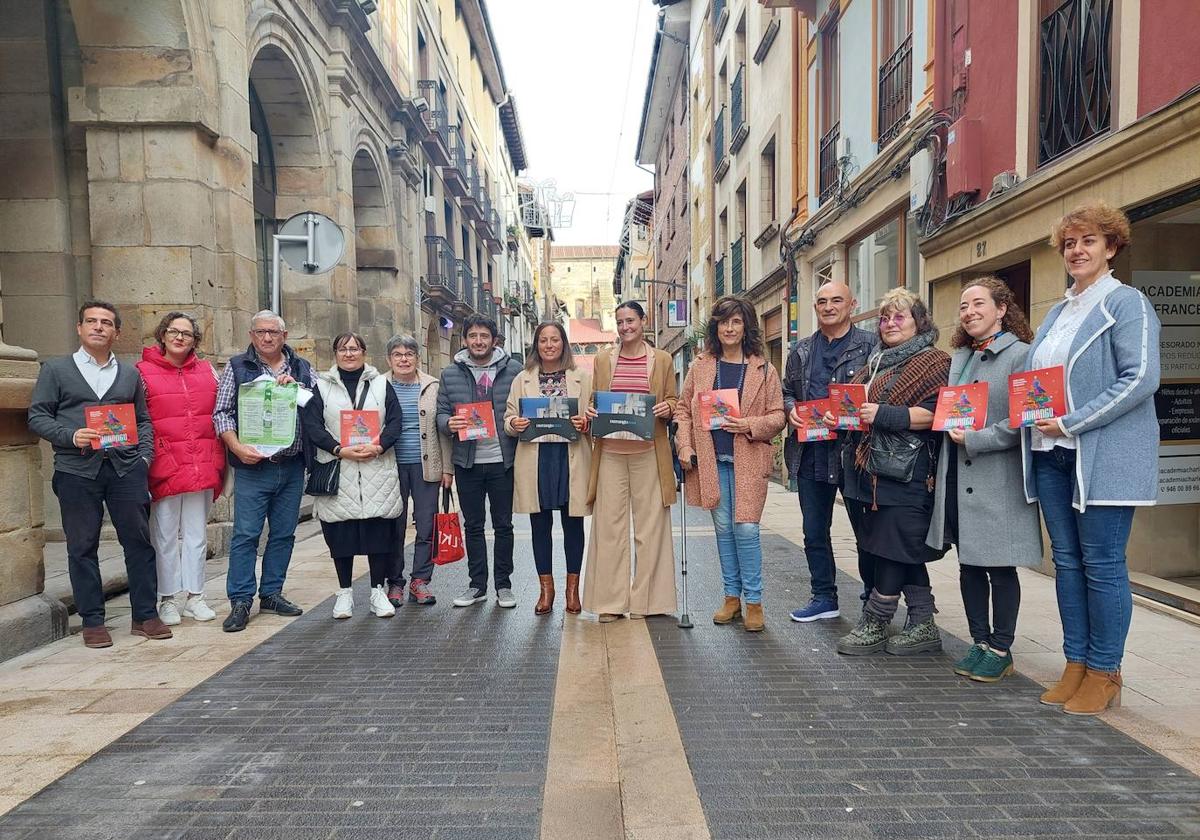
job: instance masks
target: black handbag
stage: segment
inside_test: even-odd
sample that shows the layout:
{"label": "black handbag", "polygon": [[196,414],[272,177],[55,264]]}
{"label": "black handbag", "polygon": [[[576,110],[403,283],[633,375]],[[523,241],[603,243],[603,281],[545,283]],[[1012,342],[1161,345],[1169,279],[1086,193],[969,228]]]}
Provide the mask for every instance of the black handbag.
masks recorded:
{"label": "black handbag", "polygon": [[[340,469],[341,459],[336,457],[332,460],[325,462],[317,461],[314,456],[313,462],[310,466],[305,491],[309,496],[334,496],[338,494],[340,477]],[[360,393],[360,398],[356,401],[355,410],[361,410],[364,404],[369,387],[369,383],[363,383],[363,387]]]}
{"label": "black handbag", "polygon": [[917,459],[924,440],[912,431],[889,431],[871,430],[867,463],[868,471],[875,476],[905,483],[912,481]]}

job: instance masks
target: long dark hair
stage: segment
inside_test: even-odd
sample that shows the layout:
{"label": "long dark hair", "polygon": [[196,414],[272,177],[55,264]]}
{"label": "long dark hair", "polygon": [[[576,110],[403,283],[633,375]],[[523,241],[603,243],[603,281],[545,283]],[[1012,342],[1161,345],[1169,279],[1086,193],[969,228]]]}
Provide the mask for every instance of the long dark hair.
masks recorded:
{"label": "long dark hair", "polygon": [[[1025,343],[1032,343],[1034,334],[1016,300],[1012,289],[1002,280],[994,276],[985,276],[968,281],[963,287],[963,291],[969,288],[978,287],[986,289],[995,305],[1007,307],[1001,322],[1001,329],[1012,334]],[[953,349],[971,346],[974,340],[966,331],[960,321],[953,334],[950,342]]]}
{"label": "long dark hair", "polygon": [[539,324],[535,329],[532,340],[532,349],[525,362],[525,371],[541,370],[542,360],[538,348],[538,344],[541,332],[547,329],[554,328],[559,332],[563,347],[561,359],[564,370],[574,370],[576,366],[573,356],[573,352],[563,325],[556,321],[547,321]]}
{"label": "long dark hair", "polygon": [[628,308],[635,312],[639,317],[640,319],[645,320],[646,316],[644,309],[640,303],[634,300],[629,300],[621,303],[615,308],[614,312],[618,311],[623,308]]}
{"label": "long dark hair", "polygon": [[739,314],[744,321],[744,332],[742,342],[743,355],[748,356],[764,356],[764,346],[762,332],[754,305],[744,298],[739,296],[726,296],[717,300],[713,306],[707,324],[705,338],[705,351],[718,360],[722,357],[722,347],[718,333],[720,324]]}

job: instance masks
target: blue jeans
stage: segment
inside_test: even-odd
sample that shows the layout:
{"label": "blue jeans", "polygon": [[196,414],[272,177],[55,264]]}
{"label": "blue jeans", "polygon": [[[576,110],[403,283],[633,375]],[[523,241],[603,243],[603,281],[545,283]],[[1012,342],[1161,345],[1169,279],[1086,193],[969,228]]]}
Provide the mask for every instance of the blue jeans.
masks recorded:
{"label": "blue jeans", "polygon": [[712,512],[725,595],[729,597],[743,597],[747,603],[762,603],[762,555],[759,523],[734,523],[735,497],[734,463],[719,460],[717,464],[720,499],[717,506]]}
{"label": "blue jeans", "polygon": [[1068,662],[1084,663],[1093,670],[1110,672],[1119,670],[1131,619],[1132,601],[1125,551],[1134,513],[1133,506],[1088,506],[1086,512],[1080,513],[1071,506],[1075,485],[1075,450],[1056,447],[1051,452],[1033,452],[1033,467],[1042,513],[1050,539],[1056,574],[1056,589],[1064,640],[1064,653]]}
{"label": "blue jeans", "polygon": [[809,570],[813,600],[837,603],[836,571],[831,539],[831,527],[836,496],[838,489],[836,484],[798,477],[798,491],[803,523],[804,551]]}
{"label": "blue jeans", "polygon": [[[281,594],[294,545],[301,498],[303,494],[305,471],[303,457],[293,457],[281,463],[261,462],[260,468],[235,470],[234,495],[234,517],[227,582],[227,594],[230,602],[252,600],[257,591],[262,596]],[[261,582],[256,584],[255,570],[258,544],[265,522],[269,522],[269,534],[263,555]]]}

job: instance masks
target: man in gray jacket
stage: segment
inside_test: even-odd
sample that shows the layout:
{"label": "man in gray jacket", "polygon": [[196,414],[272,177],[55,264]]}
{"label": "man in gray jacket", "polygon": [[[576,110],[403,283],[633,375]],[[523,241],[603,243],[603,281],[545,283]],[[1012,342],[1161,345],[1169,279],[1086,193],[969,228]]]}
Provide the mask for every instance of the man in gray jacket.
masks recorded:
{"label": "man in gray jacket", "polygon": [[[121,318],[115,306],[102,301],[87,301],[79,310],[77,329],[81,346],[73,355],[44,362],[32,395],[28,417],[30,430],[51,443],[54,453],[53,489],[60,502],[68,555],[68,571],[75,602],[83,623],[82,638],[87,648],[111,647],[112,638],[105,625],[104,595],[98,558],[99,536],[106,506],[124,552],[132,612],[131,634],[153,639],[171,639],[172,632],[158,617],[155,553],[149,534],[148,468],[154,452],[153,431],[140,374],[134,365],[119,362],[111,349],[120,332]],[[121,420],[114,411],[108,437],[88,425],[85,419],[85,407],[132,405],[136,422],[136,444],[126,445],[120,439],[129,432],[116,427]]]}
{"label": "man in gray jacket", "polygon": [[[494,583],[498,605],[507,608],[516,607],[516,601],[511,589],[514,541],[512,521],[513,491],[513,465],[516,443],[514,438],[501,433],[510,387],[522,368],[503,348],[495,346],[496,322],[488,316],[474,314],[466,318],[463,325],[464,348],[441,373],[437,409],[438,430],[452,439],[452,460],[464,522],[465,539],[470,580],[468,589],[452,602],[457,607],[469,606],[486,600],[488,578],[487,549],[484,533],[485,519],[485,496],[489,504],[494,536]],[[490,401],[494,411],[496,436],[461,442],[458,434],[469,422],[454,413],[457,405]]]}

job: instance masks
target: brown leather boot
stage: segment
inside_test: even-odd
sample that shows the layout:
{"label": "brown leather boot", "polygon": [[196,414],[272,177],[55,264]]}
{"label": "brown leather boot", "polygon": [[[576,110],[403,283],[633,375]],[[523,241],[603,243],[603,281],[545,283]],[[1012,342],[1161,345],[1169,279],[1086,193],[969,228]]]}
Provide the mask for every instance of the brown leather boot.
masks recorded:
{"label": "brown leather boot", "polygon": [[739,597],[733,596],[725,596],[723,605],[713,616],[713,624],[723,625],[731,623],[741,618],[741,601]]}
{"label": "brown leather boot", "polygon": [[539,575],[540,595],[534,609],[535,615],[545,615],[552,611],[555,596],[554,579],[552,575]]}
{"label": "brown leather boot", "polygon": [[566,579],[566,602],[565,609],[567,613],[578,614],[581,612],[581,603],[579,593],[579,574],[567,574]]}
{"label": "brown leather boot", "polygon": [[140,636],[154,640],[163,640],[172,638],[172,630],[156,616],[141,622],[135,621],[131,622],[131,635]]}
{"label": "brown leather boot", "polygon": [[1109,672],[1098,671],[1088,668],[1081,685],[1074,695],[1063,705],[1063,712],[1074,715],[1097,715],[1109,708],[1116,708],[1120,706],[1122,679],[1119,671]]}
{"label": "brown leather boot", "polygon": [[761,603],[748,603],[745,605],[744,630],[748,632],[760,632],[764,630],[765,626],[763,612],[763,608]]}
{"label": "brown leather boot", "polygon": [[1073,697],[1083,681],[1086,670],[1084,663],[1067,662],[1064,671],[1058,682],[1040,696],[1040,702],[1045,705],[1062,706]]}
{"label": "brown leather boot", "polygon": [[91,648],[106,648],[113,646],[113,641],[109,632],[105,626],[84,626],[82,629],[82,639],[86,647]]}

